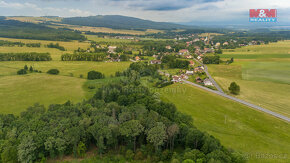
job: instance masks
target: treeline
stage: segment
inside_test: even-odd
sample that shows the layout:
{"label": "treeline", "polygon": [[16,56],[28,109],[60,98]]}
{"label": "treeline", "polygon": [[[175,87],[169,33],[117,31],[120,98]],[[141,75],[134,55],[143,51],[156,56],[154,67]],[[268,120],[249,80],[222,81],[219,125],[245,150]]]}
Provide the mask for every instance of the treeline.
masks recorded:
{"label": "treeline", "polygon": [[27,44],[20,42],[15,42],[3,40],[0,40],[0,46],[4,46],[13,47],[15,46],[22,47],[26,45],[28,47],[40,47],[41,45],[41,43],[25,43]]}
{"label": "treeline", "polygon": [[52,59],[49,53],[40,53],[33,52],[29,53],[0,53],[0,61],[48,61],[52,60]]}
{"label": "treeline", "polygon": [[58,49],[62,51],[65,51],[65,48],[64,47],[59,45],[59,43],[54,44],[52,43],[51,43],[47,45],[47,48],[54,48]]}
{"label": "treeline", "polygon": [[106,58],[106,54],[104,53],[94,53],[78,52],[80,53],[69,54],[65,54],[61,55],[61,60],[64,61],[102,61]]}
{"label": "treeline", "polygon": [[156,94],[149,91],[149,89],[140,84],[139,71],[144,72],[147,70],[140,70],[145,65],[134,64],[131,68],[127,70],[126,77],[118,82],[102,86],[90,100],[75,104],[68,102],[64,104],[53,104],[49,106],[47,110],[41,105],[37,105],[30,107],[18,117],[11,115],[0,115],[1,128],[0,155],[2,162],[28,162],[45,161],[47,157],[53,158],[72,154],[76,157],[83,157],[86,151],[90,146],[95,145],[99,154],[106,153],[111,150],[118,151],[122,154],[126,155],[127,159],[145,160],[149,162],[170,161],[180,162],[185,160],[193,162],[245,162],[244,158],[238,153],[227,149],[220,144],[219,140],[204,132],[199,131],[193,124],[191,116],[178,112],[174,104],[163,102]]}
{"label": "treeline", "polygon": [[219,64],[220,62],[220,56],[216,55],[212,56],[207,56],[203,57],[203,63],[206,64]]}
{"label": "treeline", "polygon": [[24,43],[20,42],[13,42],[4,40],[0,40],[0,46],[11,46],[9,47],[17,46],[21,47],[25,45]]}
{"label": "treeline", "polygon": [[176,56],[172,55],[166,55],[164,56],[163,56],[162,60],[162,64],[164,64],[168,66],[170,68],[180,68],[184,69],[188,68],[188,67],[190,63],[188,60],[186,60],[178,59]]}
{"label": "treeline", "polygon": [[6,20],[2,18],[2,20],[0,17],[0,37],[18,38],[25,39],[49,40],[59,41],[63,41],[78,40],[82,41],[86,40],[85,36],[81,35],[81,33],[72,31],[73,30],[57,28],[59,29],[50,28],[46,26],[38,24],[29,23],[12,20]]}

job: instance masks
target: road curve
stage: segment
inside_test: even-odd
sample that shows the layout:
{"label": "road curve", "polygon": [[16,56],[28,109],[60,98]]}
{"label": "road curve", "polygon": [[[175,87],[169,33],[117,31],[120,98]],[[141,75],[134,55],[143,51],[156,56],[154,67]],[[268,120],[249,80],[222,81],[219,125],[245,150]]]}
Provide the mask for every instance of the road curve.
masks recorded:
{"label": "road curve", "polygon": [[213,90],[194,83],[186,80],[183,80],[183,82],[205,90],[216,94],[224,97],[229,99],[240,103],[252,108],[263,112],[271,115],[286,121],[289,123],[290,122],[290,118],[287,117],[277,113],[271,111],[256,105],[250,103],[240,99],[233,97],[222,92]]}

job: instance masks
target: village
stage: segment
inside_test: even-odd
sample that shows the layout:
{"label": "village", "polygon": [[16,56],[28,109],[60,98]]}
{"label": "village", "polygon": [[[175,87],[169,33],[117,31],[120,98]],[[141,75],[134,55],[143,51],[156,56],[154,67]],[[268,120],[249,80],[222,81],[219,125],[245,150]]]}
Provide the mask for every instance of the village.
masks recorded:
{"label": "village", "polygon": [[[238,48],[244,46],[265,44],[265,41],[258,41],[252,40],[248,42],[243,40],[239,40],[231,39],[226,41],[224,40],[216,40],[214,35],[208,33],[202,36],[197,34],[175,36],[174,40],[174,44],[163,45],[162,50],[155,49],[155,47],[151,47],[151,49],[129,49],[129,51],[118,45],[108,45],[104,46],[98,45],[94,45],[94,48],[103,50],[107,54],[105,62],[115,62],[128,61],[135,62],[144,61],[149,64],[156,65],[160,67],[164,68],[163,59],[166,56],[173,56],[181,60],[185,60],[189,62],[188,66],[180,69],[175,69],[176,71],[167,72],[160,71],[160,74],[166,76],[171,82],[176,83],[183,83],[184,80],[188,80],[193,82],[197,84],[205,86],[209,88],[215,89],[213,82],[209,78],[206,74],[203,59],[207,56],[217,56],[218,54],[222,54],[222,49],[234,48]],[[130,40],[134,42],[141,42],[142,39],[135,36],[115,36],[110,38],[126,40]],[[178,44],[184,45],[184,47],[180,49],[176,49]],[[150,55],[150,51],[154,51],[152,55]],[[167,67],[167,69],[173,69],[168,67]]]}

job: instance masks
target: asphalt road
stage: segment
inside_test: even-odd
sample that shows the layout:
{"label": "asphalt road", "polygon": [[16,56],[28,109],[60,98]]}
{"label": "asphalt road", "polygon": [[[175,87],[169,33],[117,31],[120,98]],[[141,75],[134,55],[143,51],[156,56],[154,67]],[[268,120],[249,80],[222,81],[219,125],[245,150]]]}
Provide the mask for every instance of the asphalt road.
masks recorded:
{"label": "asphalt road", "polygon": [[277,113],[271,111],[256,105],[250,103],[245,101],[228,95],[222,92],[213,90],[206,87],[204,87],[202,86],[189,81],[183,80],[183,82],[200,88],[205,90],[219,95],[229,99],[240,103],[252,108],[263,112],[271,115],[286,121],[289,123],[290,122],[290,118],[287,117]]}
{"label": "asphalt road", "polygon": [[204,68],[204,70],[206,74],[210,80],[214,85],[219,92],[224,93],[222,89],[211,76],[209,72],[208,73],[208,69],[207,66],[202,63],[196,59],[195,59],[197,62],[201,64]]}

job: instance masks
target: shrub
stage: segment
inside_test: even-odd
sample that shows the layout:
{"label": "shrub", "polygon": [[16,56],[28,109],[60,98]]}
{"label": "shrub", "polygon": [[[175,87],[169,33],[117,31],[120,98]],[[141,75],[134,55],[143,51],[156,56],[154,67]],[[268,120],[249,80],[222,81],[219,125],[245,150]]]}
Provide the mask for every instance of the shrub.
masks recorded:
{"label": "shrub", "polygon": [[80,74],[80,78],[83,78],[83,76],[84,75]]}
{"label": "shrub", "polygon": [[30,66],[29,71],[32,72],[33,72],[33,68],[34,67]]}
{"label": "shrub", "polygon": [[28,70],[28,66],[26,64],[24,67],[24,70]]}
{"label": "shrub", "polygon": [[19,69],[21,70],[17,71],[17,74],[20,75],[27,74],[27,71],[24,69]]}
{"label": "shrub", "polygon": [[59,70],[57,69],[50,69],[50,70],[46,72],[49,74],[58,75],[59,74]]}
{"label": "shrub", "polygon": [[87,76],[88,80],[100,79],[105,78],[104,74],[103,74],[100,72],[95,71],[92,71],[88,72],[88,78]]}
{"label": "shrub", "polygon": [[126,159],[128,160],[132,160],[134,156],[134,155],[133,151],[129,149],[129,150],[126,151]]}
{"label": "shrub", "polygon": [[89,85],[91,86],[88,86],[89,89],[95,89],[95,86]]}
{"label": "shrub", "polygon": [[234,82],[233,81],[230,85],[230,87],[228,88],[230,92],[231,93],[236,95],[239,94],[240,90],[240,86],[238,85]]}

